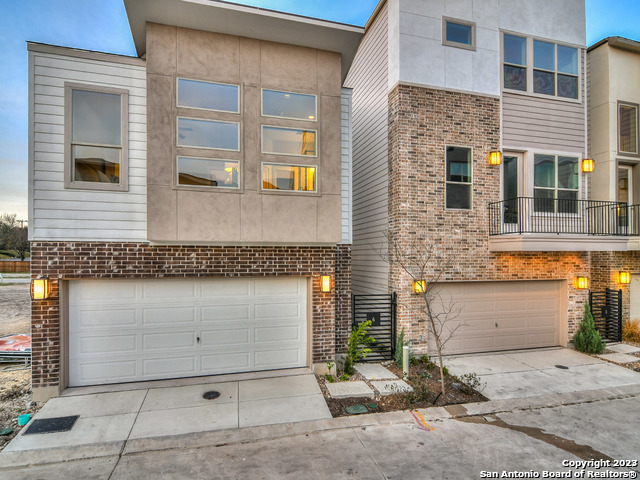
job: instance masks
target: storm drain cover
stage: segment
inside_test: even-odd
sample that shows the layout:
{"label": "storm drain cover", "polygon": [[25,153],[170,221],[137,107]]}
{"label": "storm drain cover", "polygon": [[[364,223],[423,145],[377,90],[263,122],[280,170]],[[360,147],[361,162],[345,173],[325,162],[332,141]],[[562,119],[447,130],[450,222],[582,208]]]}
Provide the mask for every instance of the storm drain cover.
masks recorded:
{"label": "storm drain cover", "polygon": [[563,369],[568,369],[569,367],[562,365],[555,365],[556,368]]}
{"label": "storm drain cover", "polygon": [[35,419],[29,427],[24,433],[24,435],[35,434],[41,434],[63,432],[71,430],[79,416],[78,414],[74,416],[59,417],[53,418],[39,419]]}
{"label": "storm drain cover", "polygon": [[213,391],[208,391],[203,394],[203,398],[209,400],[217,399],[220,395],[220,392],[212,390]]}
{"label": "storm drain cover", "polygon": [[360,404],[358,405],[350,406],[345,408],[346,412],[351,415],[358,414],[368,413],[369,411],[367,407],[364,405]]}

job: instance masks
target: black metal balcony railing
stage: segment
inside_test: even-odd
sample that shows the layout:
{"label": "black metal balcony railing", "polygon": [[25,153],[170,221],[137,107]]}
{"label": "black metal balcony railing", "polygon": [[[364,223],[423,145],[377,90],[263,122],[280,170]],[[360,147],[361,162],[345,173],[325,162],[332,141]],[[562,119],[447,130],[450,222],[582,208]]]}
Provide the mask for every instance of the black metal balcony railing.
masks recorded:
{"label": "black metal balcony railing", "polygon": [[496,202],[489,203],[490,235],[501,235],[531,233],[564,234],[610,236],[640,236],[640,205],[629,205],[623,202],[522,197]]}

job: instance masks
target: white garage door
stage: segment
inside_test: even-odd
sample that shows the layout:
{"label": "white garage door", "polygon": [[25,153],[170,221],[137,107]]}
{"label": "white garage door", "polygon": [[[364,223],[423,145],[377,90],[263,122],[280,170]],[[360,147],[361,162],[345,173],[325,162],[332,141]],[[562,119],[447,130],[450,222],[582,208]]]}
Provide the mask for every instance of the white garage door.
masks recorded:
{"label": "white garage door", "polygon": [[69,378],[71,386],[99,384],[299,367],[307,365],[307,281],[303,278],[220,279],[98,280],[69,282]]}
{"label": "white garage door", "polygon": [[450,302],[461,311],[454,324],[461,322],[461,326],[445,346],[446,354],[482,352],[553,346],[559,345],[559,327],[561,320],[561,297],[565,281],[513,281],[511,282],[473,282],[442,284],[441,295],[446,305]]}

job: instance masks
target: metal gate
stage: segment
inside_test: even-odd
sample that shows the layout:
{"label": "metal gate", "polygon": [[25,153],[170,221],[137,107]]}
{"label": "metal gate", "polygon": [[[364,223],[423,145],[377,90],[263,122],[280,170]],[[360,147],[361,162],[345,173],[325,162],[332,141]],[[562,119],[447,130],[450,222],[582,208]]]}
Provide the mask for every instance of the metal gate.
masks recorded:
{"label": "metal gate", "polygon": [[372,352],[368,354],[364,361],[377,361],[393,359],[394,357],[396,340],[396,293],[389,294],[367,295],[352,295],[352,326],[356,326],[364,321],[371,320],[372,324],[368,332],[376,341],[372,348]]}
{"label": "metal gate", "polygon": [[603,292],[589,292],[589,302],[595,325],[603,339],[616,342],[622,341],[622,290],[613,290],[608,288]]}

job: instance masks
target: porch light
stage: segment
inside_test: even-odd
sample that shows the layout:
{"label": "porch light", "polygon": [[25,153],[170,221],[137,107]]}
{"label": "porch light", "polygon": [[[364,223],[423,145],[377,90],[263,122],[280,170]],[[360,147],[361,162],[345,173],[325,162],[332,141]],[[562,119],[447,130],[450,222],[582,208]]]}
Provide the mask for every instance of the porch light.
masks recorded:
{"label": "porch light", "polygon": [[587,158],[582,160],[582,171],[586,173],[590,173],[594,171],[595,165],[594,160],[590,158]]}
{"label": "porch light", "polygon": [[36,279],[32,279],[31,284],[31,298],[34,300],[43,300],[49,298],[51,294],[52,288],[52,284],[48,277],[44,276]]}
{"label": "porch light", "polygon": [[620,284],[630,284],[631,279],[629,271],[619,271],[618,274],[618,280]]}
{"label": "porch light", "polygon": [[321,290],[323,293],[327,293],[331,292],[331,277],[328,275],[322,275],[321,278]]}
{"label": "porch light", "polygon": [[498,151],[490,151],[488,155],[488,161],[489,165],[494,166],[498,166],[502,164],[502,161],[503,157],[502,152]]}
{"label": "porch light", "polygon": [[426,288],[426,282],[423,280],[414,280],[413,283],[413,290],[414,294],[423,294]]}
{"label": "porch light", "polygon": [[589,282],[587,277],[581,276],[577,276],[575,279],[575,288],[578,289],[582,290],[590,288],[589,287]]}

